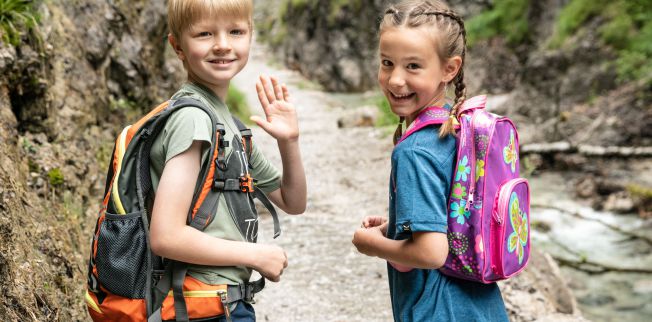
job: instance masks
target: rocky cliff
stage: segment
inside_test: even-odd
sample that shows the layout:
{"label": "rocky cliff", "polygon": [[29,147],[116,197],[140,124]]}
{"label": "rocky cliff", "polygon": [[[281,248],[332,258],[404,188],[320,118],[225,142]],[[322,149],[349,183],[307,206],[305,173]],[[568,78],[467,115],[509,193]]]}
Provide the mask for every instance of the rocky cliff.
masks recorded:
{"label": "rocky cliff", "polygon": [[36,2],[33,13],[40,18],[39,27],[31,32],[21,32],[18,44],[0,42],[0,290],[0,319],[4,321],[70,321],[87,319],[83,300],[89,233],[93,229],[99,200],[104,188],[104,174],[117,128],[132,115],[140,114],[154,103],[170,95],[180,67],[164,63],[166,40],[165,1],[56,1]]}

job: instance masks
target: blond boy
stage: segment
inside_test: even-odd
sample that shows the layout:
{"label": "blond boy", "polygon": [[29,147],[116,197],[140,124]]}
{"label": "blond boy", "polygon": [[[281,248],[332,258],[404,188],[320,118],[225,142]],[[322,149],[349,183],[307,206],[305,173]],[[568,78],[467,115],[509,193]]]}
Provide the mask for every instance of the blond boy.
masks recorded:
{"label": "blond boy", "polygon": [[[283,249],[277,246],[253,243],[238,229],[237,221],[224,200],[220,199],[216,217],[203,232],[188,226],[186,221],[200,169],[200,161],[206,159],[211,136],[210,119],[206,113],[194,108],[185,108],[172,115],[152,146],[150,171],[156,192],[150,227],[151,248],[154,253],[164,258],[191,264],[187,275],[207,285],[227,284],[233,287],[246,284],[253,270],[258,271],[265,278],[277,282],[287,264],[287,257]],[[169,42],[187,71],[188,80],[172,98],[191,97],[214,109],[226,132],[223,139],[230,141],[240,132],[224,102],[231,79],[246,66],[251,46],[253,29],[252,18],[253,5],[251,0],[170,0],[168,6]],[[261,76],[255,87],[266,118],[254,116],[252,120],[277,140],[282,161],[283,175],[261,154],[255,144],[249,162],[252,176],[258,181],[256,188],[264,192],[274,204],[289,214],[301,214],[306,208],[306,183],[298,145],[299,130],[294,106],[288,102],[289,91],[275,79]],[[243,300],[230,305],[231,321],[255,321],[255,313],[250,304]],[[230,146],[224,149],[228,157],[232,151]],[[222,321],[226,317],[216,317],[215,321]]]}

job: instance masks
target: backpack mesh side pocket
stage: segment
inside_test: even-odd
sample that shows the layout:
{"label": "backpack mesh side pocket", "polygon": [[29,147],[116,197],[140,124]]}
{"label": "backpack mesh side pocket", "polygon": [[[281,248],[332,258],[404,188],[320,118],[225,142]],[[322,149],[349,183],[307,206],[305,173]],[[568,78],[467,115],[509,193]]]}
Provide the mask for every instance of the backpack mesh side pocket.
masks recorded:
{"label": "backpack mesh side pocket", "polygon": [[112,293],[129,298],[144,298],[145,292],[147,261],[147,232],[141,218],[142,213],[138,212],[125,215],[105,214],[105,219],[101,225],[98,239],[97,252],[95,261],[97,267],[99,284]]}

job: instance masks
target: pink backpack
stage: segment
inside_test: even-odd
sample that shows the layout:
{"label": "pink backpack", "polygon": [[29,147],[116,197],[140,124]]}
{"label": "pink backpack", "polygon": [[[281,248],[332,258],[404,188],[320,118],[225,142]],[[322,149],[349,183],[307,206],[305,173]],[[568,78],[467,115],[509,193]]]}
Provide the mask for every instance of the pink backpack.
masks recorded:
{"label": "pink backpack", "polygon": [[[450,276],[483,283],[489,283],[509,278],[523,270],[528,262],[530,254],[530,194],[528,180],[519,177],[518,135],[512,120],[485,111],[486,96],[476,96],[464,102],[461,109],[457,134],[457,157],[448,205],[448,232],[449,254],[444,266],[439,271]],[[440,107],[429,107],[420,113],[406,133],[402,136],[401,141],[411,134],[428,125],[444,123],[449,116],[449,111]]]}

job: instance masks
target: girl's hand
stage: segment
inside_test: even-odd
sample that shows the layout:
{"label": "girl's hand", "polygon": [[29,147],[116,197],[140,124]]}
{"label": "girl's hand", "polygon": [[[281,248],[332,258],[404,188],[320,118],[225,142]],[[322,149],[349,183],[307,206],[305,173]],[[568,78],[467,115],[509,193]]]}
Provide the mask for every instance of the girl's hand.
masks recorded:
{"label": "girl's hand", "polygon": [[266,117],[265,120],[258,116],[252,116],[250,119],[279,141],[289,141],[296,140],[299,135],[299,131],[296,111],[293,105],[288,102],[290,96],[286,86],[280,84],[276,78],[270,77],[260,76],[256,84],[256,88],[258,97]]}
{"label": "girl's hand", "polygon": [[369,228],[379,226],[387,222],[389,220],[385,217],[381,216],[367,216],[363,219],[362,226],[364,228]]}
{"label": "girl's hand", "polygon": [[375,245],[377,238],[385,238],[384,233],[379,229],[383,226],[376,226],[378,227],[366,228],[360,228],[355,231],[352,242],[360,253],[370,256],[377,256],[377,251]]}

